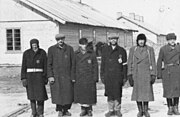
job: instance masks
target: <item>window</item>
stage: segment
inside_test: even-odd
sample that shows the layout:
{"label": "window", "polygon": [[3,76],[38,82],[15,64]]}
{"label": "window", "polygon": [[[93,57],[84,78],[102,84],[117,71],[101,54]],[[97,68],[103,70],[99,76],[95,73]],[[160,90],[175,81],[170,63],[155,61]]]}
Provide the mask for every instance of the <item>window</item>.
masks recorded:
{"label": "window", "polygon": [[20,51],[21,49],[21,34],[20,29],[8,29],[6,30],[7,44],[7,51]]}

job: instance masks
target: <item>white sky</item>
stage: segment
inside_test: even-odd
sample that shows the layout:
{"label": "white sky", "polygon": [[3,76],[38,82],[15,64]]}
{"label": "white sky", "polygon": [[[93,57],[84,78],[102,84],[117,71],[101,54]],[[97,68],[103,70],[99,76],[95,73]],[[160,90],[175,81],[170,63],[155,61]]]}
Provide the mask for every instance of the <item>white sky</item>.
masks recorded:
{"label": "white sky", "polygon": [[[80,0],[83,2],[89,5],[95,7],[93,8],[97,9],[103,13],[114,18],[118,17],[117,16],[116,13],[118,12],[122,12],[123,14],[127,16],[131,13],[133,12],[138,15],[144,16],[144,21],[167,33],[170,32],[175,32],[180,39],[180,0]],[[78,0],[73,0],[76,1],[80,1]]]}

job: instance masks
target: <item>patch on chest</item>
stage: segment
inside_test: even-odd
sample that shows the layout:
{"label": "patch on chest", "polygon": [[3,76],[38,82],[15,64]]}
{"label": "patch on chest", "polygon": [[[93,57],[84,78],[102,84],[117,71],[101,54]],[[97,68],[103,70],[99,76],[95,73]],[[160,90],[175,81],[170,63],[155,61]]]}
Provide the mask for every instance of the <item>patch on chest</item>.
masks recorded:
{"label": "patch on chest", "polygon": [[40,60],[36,60],[36,63],[39,64],[40,62]]}
{"label": "patch on chest", "polygon": [[93,62],[91,61],[93,60],[89,59],[87,60],[88,64],[91,64]]}
{"label": "patch on chest", "polygon": [[122,55],[120,53],[118,61],[120,63],[122,63]]}
{"label": "patch on chest", "polygon": [[68,56],[69,55],[65,54],[65,58],[68,58]]}

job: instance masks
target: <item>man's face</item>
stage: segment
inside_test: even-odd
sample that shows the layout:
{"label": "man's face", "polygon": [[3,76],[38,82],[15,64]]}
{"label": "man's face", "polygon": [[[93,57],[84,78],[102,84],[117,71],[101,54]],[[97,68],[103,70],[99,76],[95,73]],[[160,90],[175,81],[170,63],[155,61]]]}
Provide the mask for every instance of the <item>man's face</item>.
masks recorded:
{"label": "man's face", "polygon": [[145,40],[138,40],[138,43],[140,47],[143,47],[145,43]]}
{"label": "man's face", "polygon": [[87,44],[79,44],[80,49],[84,51],[86,50]]}
{"label": "man's face", "polygon": [[60,38],[62,39],[57,40],[57,42],[61,47],[64,43],[65,38]]}
{"label": "man's face", "polygon": [[176,40],[174,39],[169,39],[171,40],[167,40],[168,44],[171,44],[169,45],[174,46],[176,44]]}
{"label": "man's face", "polygon": [[35,51],[39,50],[38,49],[38,47],[37,43],[33,43],[32,45],[32,49]]}
{"label": "man's face", "polygon": [[109,39],[109,41],[112,45],[116,45],[117,43],[117,39],[111,38],[113,39]]}

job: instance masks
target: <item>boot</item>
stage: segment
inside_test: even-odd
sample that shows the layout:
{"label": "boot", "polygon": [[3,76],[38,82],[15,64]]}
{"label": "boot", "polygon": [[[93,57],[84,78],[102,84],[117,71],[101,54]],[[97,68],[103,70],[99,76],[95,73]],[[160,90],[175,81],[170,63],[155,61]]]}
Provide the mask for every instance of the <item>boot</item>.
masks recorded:
{"label": "boot", "polygon": [[36,105],[36,101],[34,100],[30,100],[30,102],[32,113],[31,117],[36,117],[37,115]]}
{"label": "boot", "polygon": [[150,117],[150,115],[148,111],[148,102],[144,102],[144,113],[145,117]]}
{"label": "boot", "polygon": [[63,112],[61,111],[58,112],[58,117],[63,117]]}
{"label": "boot", "polygon": [[106,117],[110,117],[114,115],[114,111],[110,111],[106,113],[105,116]]}
{"label": "boot", "polygon": [[89,116],[93,116],[92,111],[92,106],[88,107],[87,108],[87,115]]}
{"label": "boot", "polygon": [[118,117],[122,117],[122,114],[120,110],[116,110],[115,113],[116,116]]}
{"label": "boot", "polygon": [[175,97],[174,100],[174,106],[173,111],[175,115],[180,115],[178,108],[179,102],[179,97]]}
{"label": "boot", "polygon": [[165,99],[167,100],[168,110],[167,115],[173,115],[173,108],[172,99],[170,98]]}
{"label": "boot", "polygon": [[44,111],[44,101],[37,101],[37,114],[40,116],[38,117],[43,117]]}
{"label": "boot", "polygon": [[86,109],[85,107],[81,106],[81,111],[80,116],[85,116],[87,114]]}
{"label": "boot", "polygon": [[143,109],[142,102],[137,102],[138,109],[139,111],[137,115],[137,117],[142,117],[143,115]]}

